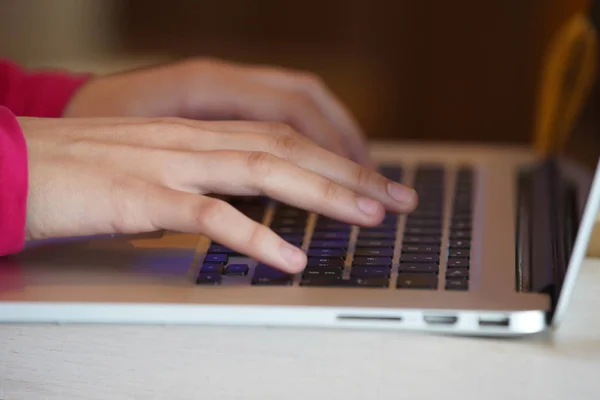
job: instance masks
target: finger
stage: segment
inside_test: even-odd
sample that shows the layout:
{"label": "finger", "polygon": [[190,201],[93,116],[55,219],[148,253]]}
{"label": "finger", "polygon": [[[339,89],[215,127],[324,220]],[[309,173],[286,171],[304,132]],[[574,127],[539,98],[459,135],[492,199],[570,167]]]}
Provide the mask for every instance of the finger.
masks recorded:
{"label": "finger", "polygon": [[358,196],[352,191],[316,173],[309,171],[266,152],[226,151],[195,152],[140,148],[128,145],[87,141],[79,141],[63,147],[63,157],[78,158],[81,162],[92,163],[101,161],[107,165],[112,165],[123,172],[171,189],[196,193],[213,193],[243,195],[255,195],[262,194],[298,207],[357,225],[375,225],[381,222],[383,215],[383,207],[380,203],[365,196]]}
{"label": "finger", "polygon": [[[254,121],[263,121],[287,123],[306,135],[325,148],[344,156],[349,156],[345,140],[310,97],[288,91],[256,81],[241,79],[235,74],[230,74],[235,83],[228,82],[220,87],[211,98],[209,105],[201,98],[191,97],[189,108],[203,110],[214,117],[220,119],[229,119],[233,118]],[[227,115],[218,114],[217,110],[229,110]]]}
{"label": "finger", "polygon": [[257,103],[257,107],[264,107],[264,111],[263,120],[287,123],[301,133],[328,150],[345,157],[350,157],[348,146],[344,138],[335,127],[326,117],[313,100],[309,96],[299,95],[275,88],[262,88],[263,95]]}
{"label": "finger", "polygon": [[198,159],[200,163],[193,174],[188,173],[191,184],[195,178],[203,191],[225,194],[247,194],[264,195],[291,205],[349,223],[364,226],[373,226],[379,224],[383,218],[384,209],[381,203],[366,196],[360,195],[320,175],[297,166],[265,152],[215,151],[203,153]]}
{"label": "finger", "polygon": [[[100,143],[93,141],[79,141],[61,147],[63,153],[70,151],[77,156],[85,155],[86,160],[92,162],[96,159],[105,162],[110,159],[128,169],[129,173],[148,179],[159,179],[161,183],[182,190],[206,192],[206,187],[198,188],[198,179],[204,166],[200,165],[195,152],[206,150],[229,150],[267,152],[305,169],[325,177],[353,191],[381,202],[387,210],[402,213],[410,212],[416,207],[417,197],[415,191],[396,182],[391,181],[374,171],[321,148],[282,124],[255,124],[266,130],[275,129],[280,134],[230,133],[217,133],[204,130],[202,135],[193,127],[193,123],[189,126],[166,127],[168,133],[160,132],[153,126],[154,132],[143,132],[143,128],[133,130],[130,135],[122,135],[122,146],[114,143]],[[230,194],[256,194],[246,186],[231,187],[227,181],[223,183],[219,190],[226,190]],[[214,181],[215,176],[205,176],[206,181]],[[125,164],[121,163],[124,158],[130,161]],[[148,146],[145,148],[138,148],[134,146]],[[94,146],[103,146],[100,150]]]}
{"label": "finger", "polygon": [[305,139],[299,135],[284,129],[281,134],[228,133],[220,135],[222,149],[270,153],[302,168],[320,175],[341,185],[353,191],[381,202],[386,209],[394,212],[405,213],[413,211],[418,202],[416,192],[412,189],[386,178],[374,170],[363,166],[326,150]]}
{"label": "finger", "polygon": [[335,126],[339,133],[346,139],[349,152],[354,160],[369,167],[374,167],[375,163],[369,155],[364,133],[349,111],[331,90],[325,85],[321,79],[311,73],[291,73],[285,70],[271,67],[251,68],[248,73],[260,81],[293,92],[306,94],[314,101],[324,114]]}
{"label": "finger", "polygon": [[306,254],[298,248],[285,241],[267,227],[251,220],[230,205],[218,199],[181,192],[162,187],[155,187],[156,193],[152,193],[148,198],[147,213],[153,224],[158,228],[187,233],[202,234],[215,241],[266,264],[290,273],[300,272],[306,265]]}

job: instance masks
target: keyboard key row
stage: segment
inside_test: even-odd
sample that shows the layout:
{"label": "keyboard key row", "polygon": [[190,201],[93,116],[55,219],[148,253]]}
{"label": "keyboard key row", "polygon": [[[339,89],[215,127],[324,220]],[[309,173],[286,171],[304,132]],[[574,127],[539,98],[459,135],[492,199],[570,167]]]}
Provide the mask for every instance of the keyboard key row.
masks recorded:
{"label": "keyboard key row", "polygon": [[473,171],[467,168],[461,168],[457,173],[453,199],[449,238],[448,252],[446,273],[445,290],[462,291],[469,289],[469,278],[470,256],[472,221]]}

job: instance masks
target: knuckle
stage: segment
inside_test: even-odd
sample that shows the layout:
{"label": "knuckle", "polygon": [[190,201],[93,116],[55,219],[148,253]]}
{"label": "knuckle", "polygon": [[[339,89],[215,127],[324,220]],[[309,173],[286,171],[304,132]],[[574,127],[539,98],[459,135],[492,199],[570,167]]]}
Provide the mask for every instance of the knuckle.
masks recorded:
{"label": "knuckle", "polygon": [[356,168],[355,175],[355,181],[357,186],[360,187],[365,187],[369,185],[370,183],[374,181],[374,174],[365,168],[361,166],[357,166]]}
{"label": "knuckle", "polygon": [[296,136],[288,135],[275,135],[272,139],[272,148],[274,153],[280,155],[281,157],[286,159],[295,157],[301,146],[300,141]]}
{"label": "knuckle", "polygon": [[227,209],[228,204],[216,199],[208,198],[203,201],[196,203],[193,208],[192,212],[193,216],[193,220],[201,231],[205,231],[210,228],[222,226],[223,221],[226,217]]}
{"label": "knuckle", "polygon": [[322,196],[325,202],[332,202],[337,200],[339,195],[339,189],[338,185],[334,182],[328,179],[325,179],[322,185],[321,190]]}
{"label": "knuckle", "polygon": [[276,157],[271,154],[267,152],[251,152],[247,157],[246,163],[249,169],[255,173],[264,176],[269,175],[274,167],[276,163]]}

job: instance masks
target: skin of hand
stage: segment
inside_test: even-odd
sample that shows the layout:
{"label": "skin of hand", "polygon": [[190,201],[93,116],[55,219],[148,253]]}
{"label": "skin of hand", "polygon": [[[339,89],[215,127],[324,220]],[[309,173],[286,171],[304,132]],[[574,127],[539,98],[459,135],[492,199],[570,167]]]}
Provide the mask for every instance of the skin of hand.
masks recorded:
{"label": "skin of hand", "polygon": [[118,233],[130,234],[166,230],[201,234],[260,261],[289,272],[297,272],[305,268],[306,256],[301,250],[286,242],[267,227],[253,221],[222,200],[206,195],[213,194],[236,195],[262,195],[348,223],[364,226],[374,226],[382,222],[384,209],[403,214],[413,210],[418,202],[415,191],[388,180],[377,172],[320,147],[285,124],[260,122],[206,122],[174,118],[69,118],[53,119],[19,118],[27,142],[29,159],[29,190],[26,231],[28,239]]}
{"label": "skin of hand", "polygon": [[201,120],[242,120],[279,122],[287,124],[325,148],[371,168],[376,168],[368,153],[363,132],[351,114],[318,77],[310,73],[265,66],[237,64],[214,59],[192,59],[172,64],[145,68],[91,79],[71,101],[65,112],[65,117],[178,117]]}

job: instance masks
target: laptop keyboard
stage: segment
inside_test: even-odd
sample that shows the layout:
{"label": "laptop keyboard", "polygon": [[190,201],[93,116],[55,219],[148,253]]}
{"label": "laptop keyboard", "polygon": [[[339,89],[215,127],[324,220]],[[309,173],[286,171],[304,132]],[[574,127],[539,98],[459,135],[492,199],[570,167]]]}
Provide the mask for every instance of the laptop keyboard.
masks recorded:
{"label": "laptop keyboard", "polygon": [[[211,243],[203,260],[197,280],[198,285],[245,284],[260,286],[275,286],[296,285],[308,287],[342,287],[432,290],[464,291],[469,289],[472,217],[473,171],[467,167],[447,172],[443,167],[423,166],[415,169],[412,185],[419,194],[419,207],[406,217],[387,213],[383,222],[377,227],[361,228],[260,197],[233,197],[227,200],[247,216],[256,221],[266,223],[285,240],[305,250],[308,257],[307,267],[301,274],[292,275],[254,261],[218,243]],[[399,167],[383,167],[382,174],[395,181],[403,182],[403,170]],[[451,201],[447,199],[447,182],[453,182]]]}

